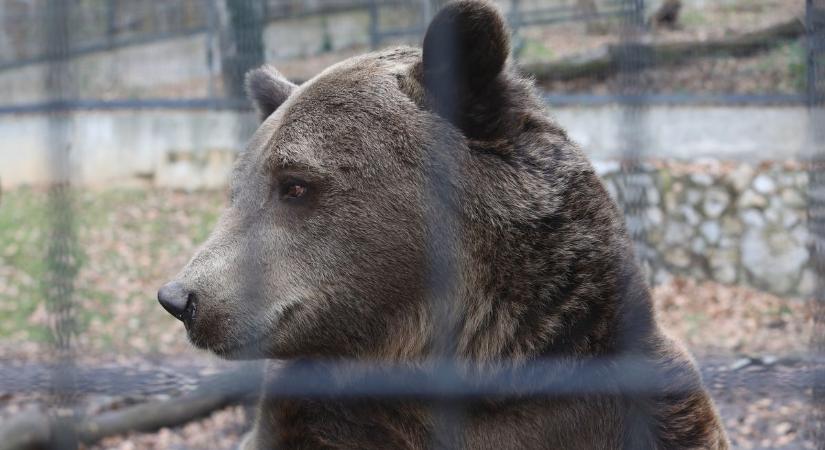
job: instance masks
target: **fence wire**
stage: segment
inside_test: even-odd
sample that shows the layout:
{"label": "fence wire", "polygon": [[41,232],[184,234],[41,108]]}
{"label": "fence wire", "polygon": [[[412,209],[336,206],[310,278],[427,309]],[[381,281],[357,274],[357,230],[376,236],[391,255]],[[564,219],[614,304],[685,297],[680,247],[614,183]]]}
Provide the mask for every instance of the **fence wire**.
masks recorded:
{"label": "fence wire", "polygon": [[[343,51],[374,49],[400,43],[414,44],[422,38],[428,19],[441,2],[430,0],[320,0],[311,2],[243,0],[171,0],[167,2],[109,0],[94,2],[67,0],[66,7],[69,32],[65,50],[69,68],[81,81],[61,106],[74,109],[193,108],[247,109],[248,105],[242,101],[242,74],[266,60],[285,64]],[[500,0],[514,33],[514,51],[517,61],[544,85],[554,103],[613,103],[624,89],[623,68],[633,53],[648,60],[638,71],[639,82],[644,84],[648,103],[803,104],[806,100],[805,51],[799,40],[804,34],[804,25],[798,16],[773,27],[758,28],[759,19],[750,19],[750,12],[779,7],[775,0],[755,0],[738,16],[726,12],[724,7],[705,18],[692,11],[683,13],[683,21],[697,27],[700,37],[714,26],[734,28],[737,37],[714,36],[694,42],[696,37],[675,28],[677,39],[664,37],[650,17],[652,6],[629,0]],[[47,0],[16,0],[0,11],[4,25],[0,30],[0,78],[13,80],[42,70],[50,55],[42,30],[48,30]],[[35,92],[7,91],[0,102],[0,115],[53,110],[57,105]],[[582,52],[568,54],[569,42],[553,41],[559,50],[542,45],[546,30],[557,27],[565,31],[585,23],[588,32],[579,39]],[[635,39],[635,50],[623,45],[623,24],[629,15],[648,29],[644,38]],[[167,51],[179,45],[181,52],[171,59],[145,59],[149,51]],[[120,75],[110,65],[125,61],[135,73],[134,77]],[[164,75],[154,84],[148,84],[136,74]],[[607,54],[600,55],[596,45],[607,43]],[[557,62],[545,66],[548,58]]]}
{"label": "fence wire", "polygon": [[[31,64],[47,63],[47,101],[37,108],[21,103],[6,110],[12,112],[43,110],[49,112],[49,140],[52,181],[49,192],[50,230],[44,291],[50,310],[55,364],[39,368],[0,367],[0,391],[50,391],[56,428],[53,448],[76,448],[79,443],[72,424],[81,419],[75,405],[82,396],[102,390],[110,394],[145,390],[145,373],[137,377],[122,366],[100,371],[76,365],[74,350],[76,311],[74,284],[82,255],[76,237],[73,198],[70,120],[73,111],[86,100],[89,109],[106,106],[94,99],[76,98],[78,87],[72,69],[73,59],[96,51],[203,32],[207,40],[205,56],[209,87],[203,97],[188,99],[185,107],[219,107],[228,99],[235,108],[242,104],[242,74],[267,60],[263,32],[269,21],[354,9],[363,9],[369,14],[369,47],[380,47],[385,41],[405,36],[419,36],[436,7],[428,1],[406,2],[417,9],[411,24],[382,28],[381,16],[402,2],[303,2],[241,0],[221,6],[209,1],[139,2],[108,1],[103,11],[84,9],[87,3],[47,0],[42,13],[34,10],[4,15],[5,19],[44,21],[46,51],[25,46],[10,57],[0,58],[0,73]],[[344,362],[345,368],[364,374],[357,382],[344,387],[328,374],[329,361],[294,365],[275,382],[266,384],[266,393],[277,397],[328,398],[367,397],[433,399],[440,405],[433,448],[457,448],[467,402],[492,396],[583,395],[610,393],[672,395],[679,374],[659,372],[642,361],[625,358],[582,361],[572,368],[567,360],[541,360],[505,367],[482,376],[454,360],[453,315],[442,300],[458,288],[450,252],[428,254],[431,277],[429,298],[441,332],[437,346],[440,350],[428,369]],[[598,12],[579,12],[568,5],[532,7],[513,0],[508,15],[517,37],[527,27],[574,21],[620,20],[621,31],[615,56],[620,75],[609,96],[618,100],[621,109],[622,171],[619,197],[641,264],[649,264],[647,201],[652,182],[646,162],[646,119],[650,90],[645,73],[656,64],[656,55],[642,37],[648,27],[643,0],[614,1]],[[825,269],[825,97],[825,1],[806,0],[806,82],[804,97],[809,107],[808,223],[818,280],[810,358],[784,379],[775,379],[770,375],[727,379],[706,373],[711,382],[775,390],[813,387],[811,428],[816,444],[825,446]],[[453,167],[451,161],[439,161],[440,172],[430,174],[431,223],[433,248],[459,252],[450,231],[448,199],[450,187],[439,181],[460,177],[462,167]],[[240,375],[220,386],[235,385],[251,394],[260,393],[260,378]],[[87,35],[74,33],[76,23],[90,23],[100,29]],[[152,107],[164,108],[158,99],[144,99]],[[139,106],[137,101],[123,100],[124,109]],[[561,375],[548,381],[548,373]]]}
{"label": "fence wire", "polygon": [[[72,206],[72,185],[70,121],[69,113],[64,110],[49,114],[48,123],[52,183],[49,188],[48,201],[50,209],[50,232],[46,257],[47,267],[46,277],[43,281],[44,296],[51,314],[51,335],[57,363],[52,374],[51,399],[51,408],[56,429],[50,447],[57,449],[70,449],[78,447],[72,425],[75,419],[77,396],[75,388],[75,370],[73,340],[75,333],[75,319],[74,282],[79,263],[79,257]],[[59,103],[72,94],[72,78],[67,69],[69,34],[68,18],[70,13],[65,2],[61,0],[51,0],[48,4],[47,22],[48,74],[45,88],[53,100]]]}
{"label": "fence wire", "polygon": [[[811,161],[809,165],[808,221],[811,239],[811,253],[818,280],[813,302],[813,326],[811,348],[811,354],[817,357],[825,356],[825,0],[807,0],[806,5],[807,51],[807,89],[809,132],[807,152]],[[825,377],[825,371],[821,367],[816,371],[812,390],[812,406],[811,431],[814,442],[818,442],[819,448],[825,448]]]}

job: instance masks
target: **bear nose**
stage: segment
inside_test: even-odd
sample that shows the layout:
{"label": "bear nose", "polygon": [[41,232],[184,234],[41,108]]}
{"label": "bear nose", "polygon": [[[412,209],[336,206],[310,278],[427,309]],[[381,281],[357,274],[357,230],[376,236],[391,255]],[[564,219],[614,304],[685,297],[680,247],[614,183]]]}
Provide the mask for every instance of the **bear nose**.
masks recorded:
{"label": "bear nose", "polygon": [[158,300],[161,305],[165,310],[178,319],[185,322],[191,319],[194,308],[193,301],[195,296],[190,291],[186,290],[180,282],[174,281],[161,287],[157,294]]}

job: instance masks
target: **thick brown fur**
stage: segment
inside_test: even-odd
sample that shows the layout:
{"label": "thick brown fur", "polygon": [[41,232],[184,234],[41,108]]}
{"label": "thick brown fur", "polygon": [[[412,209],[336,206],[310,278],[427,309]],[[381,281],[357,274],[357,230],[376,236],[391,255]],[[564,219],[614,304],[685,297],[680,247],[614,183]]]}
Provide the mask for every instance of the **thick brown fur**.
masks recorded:
{"label": "thick brown fur", "polygon": [[[232,182],[233,200],[209,240],[176,279],[197,301],[197,315],[186,324],[192,343],[230,358],[357,360],[417,364],[433,356],[452,356],[480,368],[550,359],[571,364],[590,358],[640,361],[660,375],[661,390],[641,393],[624,390],[621,364],[603,374],[609,388],[586,394],[475,400],[461,405],[461,429],[445,437],[436,432],[439,416],[431,402],[408,400],[315,400],[264,398],[248,448],[414,449],[455,446],[471,449],[723,449],[729,447],[720,420],[689,355],[656,327],[648,288],[640,275],[620,214],[583,153],[550,118],[531,85],[509,65],[507,35],[500,13],[487,2],[463,1],[450,4],[433,20],[423,50],[400,48],[362,56],[337,64],[296,89],[271,70],[250,76],[250,92],[264,120],[239,161]],[[284,195],[295,182],[308,190],[297,200]],[[448,53],[437,49],[444,34],[456,38]],[[445,23],[459,31],[444,32]]]}

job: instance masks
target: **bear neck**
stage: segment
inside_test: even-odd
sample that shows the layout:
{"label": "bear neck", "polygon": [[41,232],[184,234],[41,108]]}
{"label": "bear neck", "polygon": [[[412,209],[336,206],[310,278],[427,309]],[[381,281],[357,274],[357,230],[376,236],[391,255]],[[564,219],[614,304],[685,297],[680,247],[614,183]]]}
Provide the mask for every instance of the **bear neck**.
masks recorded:
{"label": "bear neck", "polygon": [[[560,357],[596,357],[632,352],[640,352],[656,331],[649,291],[633,251],[622,216],[584,155],[555,124],[544,117],[533,114],[514,121],[522,124],[508,135],[489,141],[469,143],[482,163],[464,165],[470,177],[486,177],[492,184],[490,189],[462,192],[466,206],[463,210],[463,277],[466,288],[459,300],[462,309],[457,321],[457,354],[470,361],[520,360]],[[506,145],[507,151],[489,151]]]}

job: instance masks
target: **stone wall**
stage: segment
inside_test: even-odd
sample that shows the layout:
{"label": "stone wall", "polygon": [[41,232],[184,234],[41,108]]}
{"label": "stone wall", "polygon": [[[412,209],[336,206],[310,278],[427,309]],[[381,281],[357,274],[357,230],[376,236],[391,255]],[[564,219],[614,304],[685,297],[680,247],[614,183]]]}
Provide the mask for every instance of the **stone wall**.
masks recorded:
{"label": "stone wall", "polygon": [[[815,277],[809,266],[809,254],[807,248],[806,205],[807,175],[800,164],[792,162],[780,163],[761,162],[756,165],[743,162],[728,162],[707,161],[697,164],[675,163],[650,163],[633,180],[635,186],[644,186],[646,208],[641,218],[648,249],[642,251],[650,269],[651,281],[655,284],[677,275],[732,284],[747,284],[776,294],[793,296],[810,294],[814,287]],[[626,177],[615,163],[597,163],[597,168],[601,173],[608,189],[617,200],[622,203]]]}

